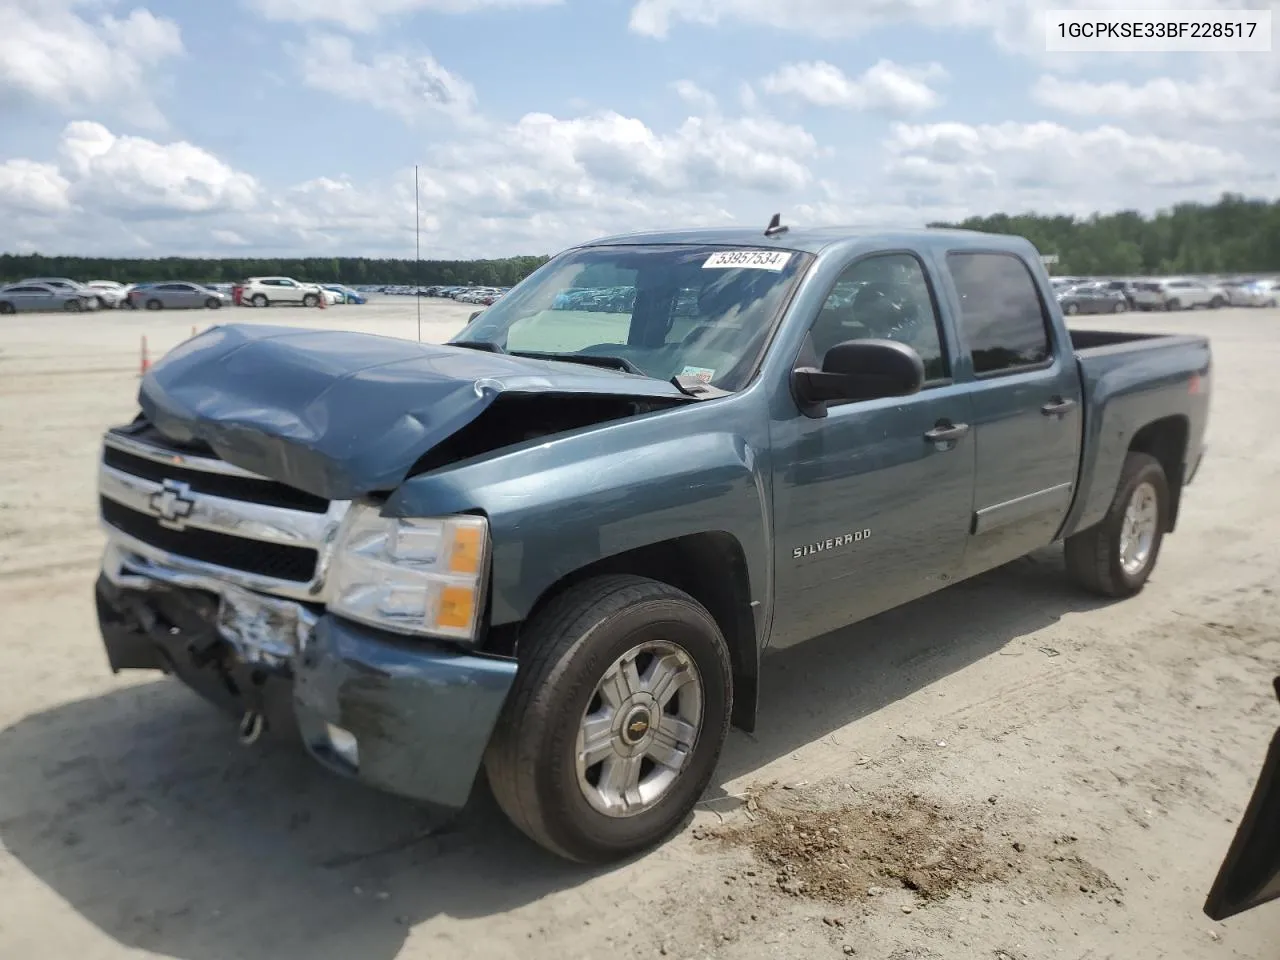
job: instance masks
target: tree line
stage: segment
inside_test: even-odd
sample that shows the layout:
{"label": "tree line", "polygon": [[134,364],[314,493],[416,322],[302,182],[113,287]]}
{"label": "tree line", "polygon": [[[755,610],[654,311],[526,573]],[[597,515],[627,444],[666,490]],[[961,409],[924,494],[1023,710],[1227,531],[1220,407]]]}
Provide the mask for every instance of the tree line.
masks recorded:
{"label": "tree line", "polygon": [[[1033,214],[976,216],[955,224],[935,223],[929,226],[962,228],[1026,236],[1043,254],[1059,256],[1052,272],[1069,275],[1117,275],[1280,272],[1280,201],[1249,199],[1237,194],[1225,194],[1214,204],[1184,203],[1150,217],[1131,210],[1082,218]],[[546,255],[465,261],[346,258],[203,259],[178,257],[139,259],[4,254],[0,256],[0,281],[7,282],[38,276],[63,276],[80,280],[234,282],[253,276],[284,275],[315,282],[390,285],[455,285],[512,286],[547,260]]]}
{"label": "tree line", "polygon": [[1043,255],[1057,254],[1059,260],[1051,272],[1061,275],[1154,275],[1280,272],[1280,200],[1266,201],[1228,193],[1212,204],[1183,203],[1149,217],[1130,210],[1081,218],[1030,214],[975,217],[953,224],[929,224],[940,227],[948,226],[1027,237]]}
{"label": "tree line", "polygon": [[125,283],[182,280],[200,283],[237,282],[256,276],[287,276],[312,282],[328,283],[423,286],[446,285],[512,286],[547,260],[547,256],[523,256],[484,260],[416,260],[357,258],[307,258],[217,259],[173,257],[142,259],[0,254],[0,283],[35,277],[65,277],[81,281],[113,280]]}

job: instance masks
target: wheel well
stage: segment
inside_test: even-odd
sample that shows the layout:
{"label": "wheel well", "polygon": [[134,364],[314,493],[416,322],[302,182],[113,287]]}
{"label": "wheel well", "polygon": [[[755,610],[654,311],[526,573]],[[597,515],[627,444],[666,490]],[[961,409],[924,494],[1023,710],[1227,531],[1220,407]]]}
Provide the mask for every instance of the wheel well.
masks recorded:
{"label": "wheel well", "polygon": [[[710,532],[686,536],[651,544],[605,558],[566,575],[542,593],[525,619],[532,620],[553,597],[574,584],[602,575],[626,573],[661,581],[686,592],[700,602],[714,618],[728,644],[733,668],[734,692],[733,725],[749,732],[754,730],[757,702],[758,649],[746,558],[736,538],[725,532]],[[491,631],[489,646],[513,654],[519,642],[520,624]]]}
{"label": "wheel well", "polygon": [[1133,438],[1129,446],[1130,452],[1143,452],[1153,457],[1161,464],[1168,482],[1171,499],[1168,524],[1165,532],[1172,532],[1175,528],[1183,485],[1184,465],[1189,433],[1189,422],[1185,416],[1177,415],[1153,421],[1142,428]]}

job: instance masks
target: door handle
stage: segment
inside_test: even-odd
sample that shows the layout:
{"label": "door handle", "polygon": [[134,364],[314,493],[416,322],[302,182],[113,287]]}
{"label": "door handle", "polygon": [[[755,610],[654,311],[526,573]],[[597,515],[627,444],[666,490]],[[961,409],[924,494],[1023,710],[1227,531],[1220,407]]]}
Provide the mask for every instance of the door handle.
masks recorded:
{"label": "door handle", "polygon": [[953,424],[943,421],[930,430],[925,432],[923,436],[926,441],[933,443],[940,443],[957,440],[967,434],[970,429],[970,424]]}
{"label": "door handle", "polygon": [[1059,397],[1055,398],[1041,407],[1041,412],[1046,416],[1059,416],[1064,415],[1076,405],[1076,401]]}

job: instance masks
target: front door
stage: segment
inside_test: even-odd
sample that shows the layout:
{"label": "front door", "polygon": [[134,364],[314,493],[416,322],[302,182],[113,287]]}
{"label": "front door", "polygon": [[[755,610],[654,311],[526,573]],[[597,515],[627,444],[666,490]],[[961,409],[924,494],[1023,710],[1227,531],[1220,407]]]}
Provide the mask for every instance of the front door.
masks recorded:
{"label": "front door", "polygon": [[1072,502],[1079,467],[1082,436],[1082,385],[1070,342],[1055,343],[1055,328],[1049,318],[1047,302],[1024,259],[1007,252],[951,252],[946,258],[956,300],[960,344],[972,361],[972,413],[977,455],[972,536],[964,554],[965,575],[975,574],[1018,558],[1052,542]]}
{"label": "front door", "polygon": [[877,254],[854,262],[840,276],[812,327],[797,365],[820,365],[820,357],[835,343],[858,338],[896,338],[915,347],[926,363],[927,386],[917,395],[829,405],[825,417],[811,418],[790,407],[771,424],[774,463],[775,567],[775,613],[771,646],[784,647],[836,629],[936,590],[958,574],[969,526],[975,467],[975,449],[967,390],[951,381],[951,361],[940,321],[934,286],[919,259],[910,253]]}

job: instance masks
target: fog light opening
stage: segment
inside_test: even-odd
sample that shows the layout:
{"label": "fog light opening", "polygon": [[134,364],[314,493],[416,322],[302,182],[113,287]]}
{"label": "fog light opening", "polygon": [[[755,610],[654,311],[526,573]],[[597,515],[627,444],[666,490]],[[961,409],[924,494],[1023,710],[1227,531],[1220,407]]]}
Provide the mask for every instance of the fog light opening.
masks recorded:
{"label": "fog light opening", "polygon": [[330,723],[326,725],[326,736],[330,750],[340,759],[354,768],[359,768],[359,755],[357,738],[349,731]]}

